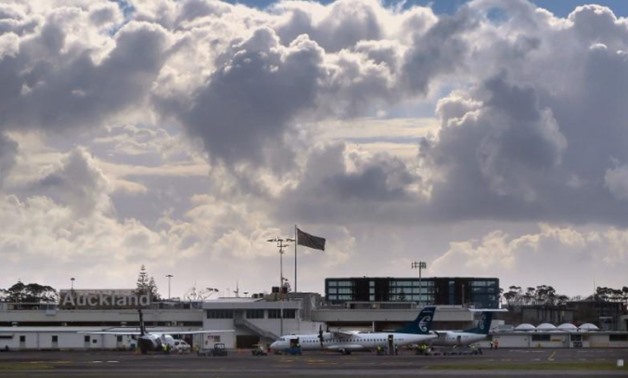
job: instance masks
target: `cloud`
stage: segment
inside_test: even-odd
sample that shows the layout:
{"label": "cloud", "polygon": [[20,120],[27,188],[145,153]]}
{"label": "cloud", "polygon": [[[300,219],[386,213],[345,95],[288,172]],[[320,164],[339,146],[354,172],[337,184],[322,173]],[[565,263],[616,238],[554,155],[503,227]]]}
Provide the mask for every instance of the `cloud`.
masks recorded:
{"label": "cloud", "polygon": [[[289,233],[295,223],[328,238],[330,248],[323,257],[304,253],[303,258],[315,268],[303,273],[310,287],[322,287],[321,270],[336,275],[410,275],[397,266],[408,266],[416,254],[435,262],[434,274],[460,274],[460,260],[470,273],[482,274],[564,264],[568,257],[592,262],[595,274],[612,268],[612,283],[625,263],[627,136],[626,132],[628,73],[626,20],[599,6],[579,6],[566,18],[558,18],[525,0],[469,2],[450,15],[438,15],[422,6],[388,7],[377,1],[340,0],[327,5],[311,2],[281,2],[263,10],[221,2],[156,0],[148,2],[73,1],[69,3],[15,1],[0,6],[0,142],[1,222],[10,226],[0,232],[0,245],[11,264],[47,271],[40,261],[58,252],[60,262],[111,269],[102,282],[117,282],[135,275],[141,263],[154,263],[152,271],[201,282],[233,281],[235,265],[244,285],[271,285],[275,280],[277,250],[265,240]],[[390,256],[391,266],[380,265],[382,250]]]}
{"label": "cloud", "polygon": [[95,127],[105,120],[142,105],[148,90],[163,63],[167,46],[167,37],[164,30],[152,24],[133,22],[128,23],[115,32],[112,39],[106,32],[121,19],[116,9],[109,5],[96,7],[92,12],[78,8],[55,8],[41,18],[33,17],[38,25],[31,33],[15,38],[15,33],[10,33],[13,43],[9,46],[17,46],[17,51],[5,53],[0,63],[2,73],[0,79],[4,84],[0,89],[0,99],[4,105],[0,110],[0,129],[33,129],[51,132],[60,130]]}
{"label": "cloud", "polygon": [[[507,287],[511,285],[523,286],[552,285],[562,294],[571,295],[585,295],[593,290],[594,285],[614,287],[621,287],[623,278],[617,265],[623,265],[628,257],[625,230],[612,229],[606,230],[574,228],[567,226],[555,226],[547,224],[539,224],[537,230],[526,234],[511,235],[501,230],[495,230],[477,239],[456,242],[452,242],[448,250],[434,261],[430,267],[431,272],[440,276],[456,275],[461,268],[470,276],[502,276],[501,287]],[[559,271],[567,268],[571,284],[567,286],[563,284],[566,276]]]}
{"label": "cloud", "polygon": [[[272,30],[260,29],[249,39],[235,46],[231,60],[212,75],[204,88],[200,89],[192,100],[192,107],[182,117],[191,134],[202,139],[206,149],[212,158],[230,165],[243,161],[253,165],[274,163],[269,157],[275,150],[290,154],[290,148],[281,141],[286,123],[300,111],[314,101],[313,92],[319,73],[318,64],[321,58],[319,49],[306,38],[297,39],[287,48],[280,46]],[[290,160],[290,155],[282,157]]]}
{"label": "cloud", "polygon": [[43,195],[71,209],[77,217],[82,217],[91,214],[96,210],[107,212],[110,208],[108,193],[108,180],[94,162],[92,158],[85,149],[77,148],[61,161],[59,167],[28,186],[26,193],[33,195]]}
{"label": "cloud", "polygon": [[2,188],[2,184],[4,180],[9,174],[11,170],[15,164],[15,156],[17,152],[17,143],[3,134],[0,134],[0,188]]}

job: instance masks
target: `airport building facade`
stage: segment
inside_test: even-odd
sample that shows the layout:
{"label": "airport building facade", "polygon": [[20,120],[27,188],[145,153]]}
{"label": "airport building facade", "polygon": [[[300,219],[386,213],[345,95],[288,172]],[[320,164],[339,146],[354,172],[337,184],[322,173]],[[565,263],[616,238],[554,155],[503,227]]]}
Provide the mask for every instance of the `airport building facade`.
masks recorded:
{"label": "airport building facade", "polygon": [[[451,279],[425,279],[433,285],[418,284],[414,279],[368,279],[365,285],[363,280],[330,278],[326,282],[327,299],[316,293],[290,293],[282,296],[278,293],[248,297],[221,298],[199,302],[181,301],[162,301],[148,304],[143,311],[145,323],[149,329],[177,336],[177,332],[201,330],[212,330],[203,334],[179,336],[196,348],[212,348],[215,343],[223,343],[229,348],[248,348],[255,344],[266,345],[285,334],[315,334],[322,327],[326,329],[352,329],[364,331],[390,331],[415,318],[424,306],[436,304],[437,308],[432,329],[441,330],[470,328],[474,323],[474,313],[467,308],[470,303],[476,307],[491,308],[495,288],[498,293],[498,284],[495,278]],[[99,291],[92,293],[83,293],[86,299],[71,301],[67,299],[59,304],[24,304],[0,303],[0,350],[57,349],[132,349],[137,341],[130,335],[95,334],[91,332],[138,329],[139,321],[137,309],[121,298],[122,292]],[[582,332],[562,329],[535,329],[521,330],[504,327],[504,321],[498,315],[492,326],[496,331],[490,336],[506,347],[628,347],[628,333],[613,331]],[[333,288],[355,288],[347,292],[333,292]],[[464,297],[465,306],[453,303]],[[95,308],[89,307],[95,303],[99,304]]]}
{"label": "airport building facade", "polygon": [[326,278],[325,283],[325,296],[327,301],[334,304],[350,302],[411,302],[428,304],[454,306],[455,305],[479,308],[499,308],[499,278],[458,277],[404,278],[382,277],[353,277],[351,278]]}

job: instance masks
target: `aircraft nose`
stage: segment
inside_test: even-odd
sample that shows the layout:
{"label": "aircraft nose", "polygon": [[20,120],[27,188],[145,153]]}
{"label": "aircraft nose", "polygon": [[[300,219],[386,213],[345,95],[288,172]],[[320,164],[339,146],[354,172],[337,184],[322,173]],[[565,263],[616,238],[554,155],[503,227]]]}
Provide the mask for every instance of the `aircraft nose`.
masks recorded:
{"label": "aircraft nose", "polygon": [[278,344],[278,343],[276,340],[274,343],[273,341],[270,345],[271,350],[272,349],[276,349]]}

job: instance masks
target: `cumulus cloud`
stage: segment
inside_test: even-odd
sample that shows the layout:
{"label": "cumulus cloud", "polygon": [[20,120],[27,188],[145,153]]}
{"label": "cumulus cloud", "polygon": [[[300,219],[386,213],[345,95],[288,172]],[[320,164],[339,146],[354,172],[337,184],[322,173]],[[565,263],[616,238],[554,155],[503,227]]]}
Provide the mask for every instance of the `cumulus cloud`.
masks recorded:
{"label": "cumulus cloud", "polygon": [[163,29],[153,24],[130,22],[120,28],[112,37],[108,37],[111,28],[119,19],[118,10],[109,6],[100,7],[92,12],[78,8],[55,8],[41,18],[36,15],[30,15],[37,24],[31,33],[19,37],[17,41],[14,33],[8,33],[18,50],[11,53],[5,53],[0,63],[1,70],[0,81],[4,84],[0,89],[0,100],[4,105],[0,110],[0,129],[23,130],[27,128],[52,132],[72,128],[86,128],[100,125],[102,121],[126,110],[141,106],[164,60],[167,46],[167,35]]}
{"label": "cumulus cloud", "polygon": [[[615,229],[601,230],[539,224],[538,229],[529,233],[511,235],[501,230],[492,231],[478,239],[468,240],[451,243],[449,249],[434,261],[430,268],[438,275],[456,275],[458,270],[462,268],[470,275],[488,276],[497,275],[502,277],[502,288],[512,285],[523,286],[533,286],[548,284],[558,288],[559,292],[569,295],[583,295],[590,292],[595,284],[602,286],[619,287],[623,285],[623,278],[617,265],[623,265],[628,257],[626,253],[626,231]],[[565,286],[565,275],[557,271],[568,268],[571,285]]]}
{"label": "cumulus cloud", "polygon": [[[177,264],[191,276],[204,274],[197,261],[228,266],[251,260],[241,271],[265,284],[272,281],[249,266],[275,270],[276,252],[265,240],[284,232],[297,222],[330,240],[329,258],[317,263],[328,271],[343,275],[345,262],[358,256],[374,262],[384,248],[396,264],[407,263],[418,249],[436,262],[434,273],[455,275],[458,259],[477,274],[531,267],[548,258],[578,256],[600,269],[610,263],[626,268],[624,240],[628,202],[626,130],[628,85],[627,21],[603,6],[580,6],[561,19],[525,0],[474,0],[448,15],[435,15],[429,8],[418,6],[387,7],[378,1],[339,0],[327,5],[311,2],[280,2],[262,10],[214,0],[120,2],[76,0],[68,3],[14,1],[0,6],[0,169],[2,223],[14,225],[0,233],[0,244],[13,263],[20,265],[56,250],[68,262],[75,256],[103,265],[107,250],[115,249],[114,265],[128,275],[126,264],[153,260],[162,274]],[[397,270],[367,263],[351,268],[355,274],[407,275]],[[19,229],[37,230],[30,245],[20,234]],[[310,272],[311,285],[320,288],[323,279]],[[233,279],[217,269],[215,278]]]}
{"label": "cumulus cloud", "polygon": [[15,164],[15,157],[17,150],[17,143],[3,134],[0,134],[0,189],[4,180],[9,174],[11,170]]}
{"label": "cumulus cloud", "polygon": [[60,163],[59,167],[30,185],[26,192],[32,195],[43,195],[73,210],[74,214],[79,217],[86,216],[97,210],[104,212],[110,211],[108,195],[108,180],[101,171],[94,163],[92,158],[82,147],[74,150],[65,158]]}

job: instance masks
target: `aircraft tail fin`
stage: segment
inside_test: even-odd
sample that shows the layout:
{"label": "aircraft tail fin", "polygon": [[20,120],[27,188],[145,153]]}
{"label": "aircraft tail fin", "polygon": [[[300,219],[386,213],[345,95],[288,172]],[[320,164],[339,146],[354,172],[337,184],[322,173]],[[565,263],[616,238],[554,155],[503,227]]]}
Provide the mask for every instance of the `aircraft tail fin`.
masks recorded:
{"label": "aircraft tail fin", "polygon": [[143,314],[141,309],[138,309],[139,317],[140,335],[140,336],[144,336],[146,333],[143,317]]}
{"label": "aircraft tail fin", "polygon": [[430,333],[432,323],[436,307],[431,306],[429,307],[424,307],[419,314],[415,320],[406,324],[401,328],[394,331],[400,333],[426,334]]}
{"label": "aircraft tail fin", "polygon": [[483,311],[480,316],[477,326],[469,329],[465,330],[465,332],[480,334],[488,334],[490,330],[491,323],[493,314],[493,312],[489,311]]}

